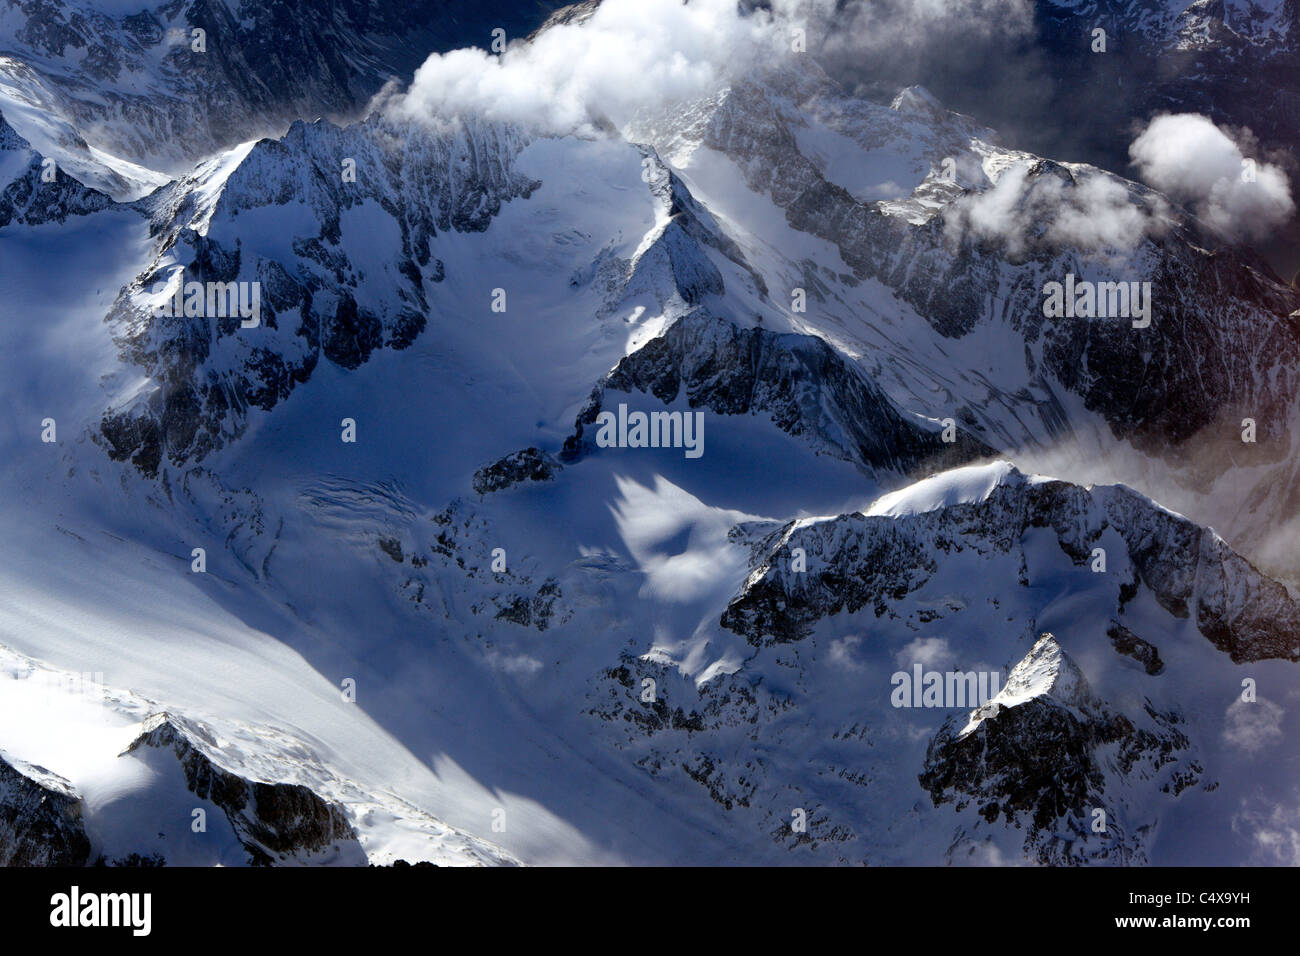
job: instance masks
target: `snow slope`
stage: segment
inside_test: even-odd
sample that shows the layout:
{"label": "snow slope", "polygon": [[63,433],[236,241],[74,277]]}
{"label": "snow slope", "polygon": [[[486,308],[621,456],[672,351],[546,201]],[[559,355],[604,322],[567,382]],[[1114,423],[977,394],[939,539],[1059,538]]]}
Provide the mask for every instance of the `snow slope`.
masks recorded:
{"label": "snow slope", "polygon": [[[376,115],[355,124],[295,122],[282,137],[241,143],[131,203],[87,190],[67,169],[48,192],[39,175],[43,139],[0,133],[0,285],[0,388],[12,412],[0,429],[1,746],[12,792],[55,794],[79,807],[88,859],[160,855],[170,863],[875,863],[1290,863],[1280,837],[1297,811],[1293,739],[1300,614],[1287,589],[1258,571],[1188,507],[1176,514],[1128,487],[1071,483],[1028,474],[996,453],[1041,454],[1068,438],[1094,442],[1102,463],[1132,448],[1166,478],[1193,446],[1178,413],[1210,429],[1255,401],[1272,446],[1257,463],[1253,522],[1277,521],[1292,483],[1278,443],[1294,413],[1288,292],[1241,251],[1206,252],[1196,225],[1154,194],[1086,166],[1064,166],[992,145],[992,135],[912,89],[887,106],[846,97],[813,68],[766,69],[708,98],[610,135],[558,136],[476,118],[429,127]],[[1015,242],[952,233],[965,208],[1020,168],[1028,191],[1114,194],[1159,230],[1102,262],[1050,232]],[[1120,325],[1040,322],[1041,281],[1069,269],[1098,278],[1153,270],[1177,297],[1144,340]],[[266,311],[254,329],[226,317],[151,314],[176,266],[197,281],[260,282]],[[701,417],[705,451],[601,445],[592,426],[616,407]],[[1004,692],[980,706],[894,707],[892,677],[921,670],[998,673]],[[1226,369],[1189,364],[1174,340],[1223,353]],[[1237,463],[1186,478],[1196,504]],[[1010,792],[1028,740],[1034,787]],[[1246,382],[1231,373],[1264,353],[1274,363]],[[209,779],[254,797],[216,800]],[[1139,369],[1154,397],[1125,390]]]}

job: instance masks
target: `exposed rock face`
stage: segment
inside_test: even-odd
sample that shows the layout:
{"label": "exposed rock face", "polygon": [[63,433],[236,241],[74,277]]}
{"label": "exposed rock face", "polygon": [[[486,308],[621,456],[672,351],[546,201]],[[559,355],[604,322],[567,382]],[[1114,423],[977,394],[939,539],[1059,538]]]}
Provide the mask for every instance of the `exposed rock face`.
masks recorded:
{"label": "exposed rock face", "polygon": [[[251,1],[173,0],[159,4],[140,3],[136,12],[123,16],[60,0],[8,0],[6,14],[17,22],[5,52],[37,71],[40,92],[76,127],[95,134],[95,146],[148,165],[167,169],[260,135],[277,135],[296,118],[355,114],[391,77],[409,76],[431,51],[471,45],[487,47],[494,27],[502,27],[512,39],[530,30],[557,4],[550,0],[522,5],[504,0],[490,0],[455,9],[433,0],[402,4],[361,0],[289,0],[271,5]],[[204,30],[202,49],[196,49],[194,29]]]}
{"label": "exposed rock face", "polygon": [[[1023,570],[1024,533],[1034,528],[1052,529],[1063,552],[1079,567],[1088,564],[1104,531],[1112,527],[1122,539],[1138,583],[1147,587],[1161,606],[1177,617],[1192,617],[1202,633],[1236,662],[1267,659],[1300,660],[1300,607],[1279,583],[1264,576],[1214,534],[1121,485],[1087,489],[1056,480],[1029,480],[1010,467],[982,500],[901,516],[852,514],[829,519],[792,521],[768,540],[766,554],[722,616],[722,625],[746,636],[752,644],[805,638],[815,621],[842,611],[873,607],[878,616],[887,612],[889,603],[920,587],[950,556],[971,549],[978,553],[1019,554]],[[803,548],[808,560],[806,572],[792,571],[790,556],[794,548]],[[1118,616],[1134,592],[1122,586],[1114,611]],[[1113,567],[1118,556],[1108,555]]]}
{"label": "exposed rock face", "polygon": [[1165,509],[1153,507],[1149,499],[1121,485],[1110,490],[1107,514],[1122,534],[1142,578],[1163,607],[1179,617],[1192,616],[1201,632],[1236,662],[1269,659],[1300,660],[1300,606],[1290,596],[1284,585],[1261,574],[1251,563],[1231,549],[1217,534]]}
{"label": "exposed rock face", "polygon": [[[970,713],[969,721],[949,720],[932,741],[919,780],[936,805],[953,802],[959,812],[972,804],[989,825],[1002,819],[1026,830],[1025,848],[1043,864],[1070,864],[1106,861],[1123,864],[1143,862],[1141,826],[1129,830],[1118,822],[1114,796],[1108,793],[1108,778],[1152,775],[1167,764],[1184,760],[1191,776],[1174,775],[1183,787],[1199,778],[1200,766],[1181,752],[1189,746],[1188,738],[1176,729],[1177,715],[1147,714],[1151,729],[1136,727],[1128,717],[1114,712],[1093,694],[1083,674],[1050,634],[1044,634],[1009,676],[1006,687],[990,701]],[[1140,762],[1146,765],[1140,775],[1133,769]]]}
{"label": "exposed rock face", "polygon": [[1131,657],[1143,666],[1146,673],[1153,676],[1160,674],[1165,668],[1156,646],[1139,637],[1119,622],[1112,621],[1107,632],[1112,643],[1118,653]]}
{"label": "exposed rock face", "polygon": [[[809,810],[809,830],[793,834],[783,818],[784,781],[764,755],[779,737],[783,721],[798,717],[797,703],[788,695],[743,672],[720,677],[697,689],[663,664],[623,654],[620,663],[602,673],[587,695],[586,713],[602,722],[612,746],[627,753],[640,769],[668,786],[687,780],[725,811],[744,815],[755,829],[784,849],[830,845],[827,851],[836,857],[835,845],[855,840],[854,830],[826,811],[810,793],[798,797]],[[838,862],[862,861],[847,850]]]}
{"label": "exposed rock face", "polygon": [[198,797],[220,806],[254,865],[271,865],[292,855],[317,853],[338,844],[355,841],[356,835],[341,807],[325,801],[309,789],[300,785],[249,780],[223,769],[214,759],[215,740],[205,739],[202,729],[165,714],[156,714],[145,722],[141,735],[126,749],[128,753],[142,747],[170,749],[182,766],[189,789]]}
{"label": "exposed rock face", "polygon": [[708,293],[719,294],[724,291],[723,278],[704,250],[713,249],[742,269],[753,291],[765,296],[768,290],[765,280],[752,266],[741,249],[707,208],[694,197],[678,175],[650,147],[641,147],[644,156],[643,169],[652,193],[664,206],[666,219],[650,249],[660,253],[666,261],[681,298],[688,304],[698,304]]}
{"label": "exposed rock face", "polygon": [[[1149,3],[1144,0],[1109,0],[1087,5],[1056,0],[1038,5],[1037,54],[1058,65],[1064,76],[1085,70],[1092,79],[1084,88],[1047,90],[1047,109],[1057,109],[1063,117],[1085,115],[1095,118],[1081,134],[1090,150],[1116,168],[1128,159],[1128,118],[1166,112],[1192,112],[1214,117],[1220,124],[1251,129],[1265,149],[1294,148],[1300,113],[1300,89],[1290,65],[1300,53],[1300,11],[1293,2],[1259,3],[1213,0],[1188,3]],[[1100,26],[1112,40],[1103,58],[1078,39]]]}
{"label": "exposed rock face", "polygon": [[[657,779],[690,779],[728,812],[769,829],[777,845],[801,848],[803,840],[837,845],[823,859],[869,862],[876,841],[853,842],[875,827],[895,825],[854,809],[874,795],[900,799],[898,740],[925,726],[929,747],[900,759],[928,795],[923,827],[952,827],[945,859],[959,863],[981,846],[1046,865],[1146,863],[1168,800],[1190,790],[1215,791],[1183,707],[1202,707],[1192,694],[1176,690],[1160,651],[1136,630],[1170,639],[1183,631],[1175,595],[1186,594],[1185,612],[1211,640],[1221,605],[1235,608],[1222,649],[1243,659],[1292,658],[1289,610],[1272,605],[1271,583],[1245,564],[1223,600],[1216,583],[1239,560],[1203,545],[1186,520],[1119,486],[1087,488],[1021,475],[1004,463],[963,468],[877,500],[867,514],[801,520],[779,529],[758,521],[736,527],[731,536],[738,545],[757,540],[755,569],[721,621],[748,638],[753,651],[727,656],[744,662],[701,680],[649,655],[625,654],[593,687],[584,706],[616,748]],[[1115,601],[1112,621],[1081,620],[1067,637],[1103,665],[1105,693],[1123,685],[1124,694],[1102,697],[1052,634],[1016,647],[1005,687],[984,705],[930,722],[916,704],[881,703],[887,670],[926,648],[949,648],[960,661],[988,661],[988,628],[1001,620],[1034,623],[1045,594],[1062,592]],[[1237,682],[1228,661],[1206,646],[1194,651],[1231,693]],[[785,818],[791,807],[806,809],[810,830],[796,835]],[[843,674],[844,702],[830,699],[827,669]],[[1133,666],[1105,667],[1109,652],[1133,659]],[[806,571],[791,568],[793,548],[805,548]],[[1109,570],[1097,574],[1098,548],[1108,551]],[[1169,539],[1169,553],[1151,551],[1156,535]],[[782,767],[792,745],[803,756]]]}
{"label": "exposed rock face", "polygon": [[[234,152],[108,217],[143,216],[153,243],[107,318],[128,369],[97,429],[109,455],[161,480],[141,538],[154,548],[183,534],[224,532],[230,596],[221,609],[260,615],[270,599],[297,617],[285,640],[346,659],[369,651],[335,625],[352,616],[309,613],[324,581],[359,581],[360,614],[395,610],[373,584],[395,586],[410,602],[391,632],[438,632],[394,685],[393,716],[427,713],[415,660],[466,678],[467,728],[514,718],[515,681],[539,674],[524,713],[526,771],[540,754],[587,784],[609,772],[613,790],[554,789],[559,811],[589,806],[591,792],[632,792],[654,777],[651,811],[734,841],[739,863],[824,847],[818,860],[940,862],[953,816],[1041,862],[1140,862],[1164,800],[1203,778],[1179,711],[1216,716],[1219,677],[1233,690],[1231,661],[1300,660],[1300,605],[1212,533],[1120,486],[1089,489],[1003,470],[980,496],[933,497],[905,488],[882,510],[734,527],[716,486],[692,489],[690,512],[664,497],[586,522],[556,503],[555,540],[529,542],[534,497],[591,511],[615,503],[574,470],[577,494],[500,494],[557,478],[562,466],[534,447],[479,468],[468,495],[435,513],[422,480],[403,493],[401,447],[364,449],[365,467],[290,486],[284,468],[255,494],[258,466],[283,466],[286,443],[258,443],[267,460],[231,462],[215,454],[327,364],[348,372],[421,339],[447,350],[405,356],[412,388],[488,385],[480,394],[570,416],[598,378],[563,458],[595,473],[614,463],[592,453],[595,417],[627,395],[771,423],[817,453],[852,464],[876,483],[981,457],[1024,418],[1024,433],[1047,442],[1084,423],[1165,451],[1248,407],[1273,455],[1286,454],[1300,359],[1294,296],[1243,252],[1212,251],[1194,225],[1176,216],[1116,268],[1154,284],[1154,325],[1042,318],[1040,289],[1086,259],[1036,226],[1024,247],[951,234],[959,202],[989,188],[1005,163],[1025,162],[1027,189],[1070,197],[1102,183],[1154,218],[1159,197],[1098,171],[998,150],[920,90],[905,91],[890,109],[855,103],[795,74],[740,82],[682,120],[699,139],[700,163],[675,174],[652,147],[603,140],[576,165],[557,160],[574,140],[528,144],[518,129],[472,119],[436,132],[375,118],[343,128],[316,121]],[[237,746],[174,712],[151,718],[130,751],[182,771],[190,793],[221,808],[252,863],[267,864],[357,845],[352,824],[390,815],[382,780],[364,795],[328,768],[340,752],[314,754],[309,729],[284,746],[262,745],[273,726],[241,727]],[[546,390],[511,392],[494,369],[500,332],[440,339],[433,291],[488,289],[501,282],[555,281],[538,313],[564,322]],[[983,671],[1014,666],[1006,691],[968,717],[894,708],[886,692],[891,671],[920,649]],[[842,147],[838,135],[865,147],[907,141],[901,166],[959,155],[983,177],[957,184],[930,175],[905,198],[872,202],[836,182],[814,142]],[[194,283],[259,283],[261,324],[250,334],[234,315],[155,315],[149,308],[177,262]],[[0,225],[50,222],[107,206],[71,183],[42,184],[32,157],[4,167],[22,174],[0,190]],[[11,767],[22,826],[54,826],[77,807],[70,787]],[[472,448],[514,449],[527,415],[511,415],[498,445],[491,409],[426,402],[433,425],[478,429]],[[678,510],[688,523],[643,558],[633,544],[640,529]],[[426,756],[445,730],[401,717],[397,740]],[[433,428],[429,470],[458,477],[487,460],[453,461]],[[509,860],[428,820],[465,860]],[[1039,639],[1041,616],[1079,610],[1077,633]],[[107,489],[97,449],[69,450],[69,463]],[[509,783],[508,753],[485,753],[478,772]],[[796,281],[825,311],[795,317],[788,293]],[[149,13],[127,23],[151,50],[161,23]],[[797,487],[762,514],[807,514]],[[503,209],[510,217],[528,243],[496,243]],[[604,842],[616,852],[653,842],[630,830]],[[88,73],[114,80],[113,59],[96,48]],[[226,69],[244,63],[215,27]],[[937,421],[950,413],[961,425],[949,442]],[[84,37],[75,23],[65,48],[80,56]],[[1,124],[0,148],[27,149]],[[23,38],[63,52],[55,35]],[[373,566],[346,564],[352,544]],[[1091,668],[1092,687],[1062,645]],[[591,4],[554,20],[579,23]],[[392,23],[382,3],[369,28]],[[275,73],[316,64],[285,59]],[[474,685],[480,662],[495,676]]]}
{"label": "exposed rock face", "polygon": [[527,38],[531,40],[545,30],[554,26],[567,25],[580,25],[590,19],[600,7],[600,0],[580,0],[580,2],[563,5],[548,16],[541,26]]}
{"label": "exposed rock face", "polygon": [[[750,188],[782,207],[792,227],[832,243],[853,274],[807,281],[813,298],[876,282],[944,337],[971,343],[994,325],[1023,342],[1024,372],[1015,386],[976,375],[954,389],[945,412],[960,421],[965,451],[1024,427],[1038,440],[1070,434],[1062,388],[1142,450],[1171,454],[1182,443],[1248,414],[1259,422],[1260,440],[1249,453],[1273,462],[1285,460],[1300,358],[1294,294],[1246,253],[1214,247],[1192,221],[1175,217],[1106,269],[1117,278],[1152,282],[1152,326],[1135,330],[1125,321],[1043,317],[1042,286],[1091,267],[1086,253],[1037,234],[1023,251],[995,241],[951,235],[961,201],[994,185],[988,178],[965,187],[928,177],[911,196],[891,203],[864,201],[833,182],[800,147],[799,128],[813,114],[837,133],[866,144],[880,137],[914,138],[973,164],[988,158],[1029,163],[1025,190],[1084,192],[1100,184],[1123,193],[1138,216],[1156,219],[1164,201],[1151,191],[1098,170],[1001,151],[979,137],[991,135],[913,92],[890,109],[849,102],[816,70],[776,72],[737,83],[664,137],[689,140],[730,157]],[[100,431],[113,456],[154,475],[162,464],[194,461],[241,434],[248,410],[272,408],[310,375],[321,356],[347,369],[358,368],[379,348],[405,348],[429,319],[423,283],[440,281],[446,270],[429,243],[439,232],[484,230],[503,202],[527,196],[535,186],[511,167],[522,141],[516,131],[480,123],[444,138],[374,118],[347,128],[296,123],[283,140],[259,143],[219,190],[214,210],[201,195],[212,191],[211,170],[169,186],[147,203],[162,252],[181,251],[193,281],[261,281],[265,335],[243,336],[235,319],[145,318],[142,291],[167,278],[156,262],[115,305],[113,321],[124,356],[145,368],[158,387],[106,412]],[[632,261],[609,259],[575,274],[573,283],[608,286],[610,303],[649,291],[673,318],[693,308],[725,316],[743,300],[724,271],[734,266],[751,302],[768,298],[768,284],[719,222],[649,146],[644,148],[648,185],[667,213]],[[771,396],[785,373],[799,380],[858,363],[827,345],[778,362],[776,337],[746,329],[702,343],[703,314],[695,326],[669,333],[619,374],[659,393],[672,388],[672,376],[643,367],[664,360],[660,352],[703,347],[698,366],[678,373],[703,407],[762,408],[793,432],[794,396]],[[349,215],[375,202],[401,234],[386,275],[390,289],[379,307],[367,296],[344,235]],[[293,262],[258,258],[208,230],[211,222],[237,232],[237,215],[294,203],[310,209],[309,229],[293,237]],[[892,448],[892,433],[861,424],[877,396],[837,394],[842,412],[829,453],[889,468],[919,457],[907,440]],[[340,156],[357,161],[356,182],[340,180]],[[939,448],[943,467],[966,460],[959,447]],[[1214,363],[1187,362],[1189,353],[1222,356]],[[748,378],[756,391],[748,403],[736,400]],[[1269,374],[1255,374],[1259,355],[1269,355]],[[727,364],[735,360],[767,362],[757,369]],[[895,359],[911,367],[921,356],[903,354]],[[726,372],[739,384],[709,383]],[[577,435],[565,455],[581,453]]]}
{"label": "exposed rock face", "polygon": [[[420,522],[410,525],[410,565],[398,589],[415,605],[442,617],[455,620],[459,614],[482,616],[543,632],[553,625],[568,623],[575,613],[571,601],[566,600],[559,575],[551,575],[533,556],[507,558],[490,543],[498,539],[492,523],[474,503],[458,498],[441,511],[431,515],[428,523]],[[449,570],[472,581],[492,582],[492,593],[458,608],[444,581],[439,579],[439,569]]]}
{"label": "exposed rock face", "polygon": [[563,468],[548,454],[535,447],[531,447],[507,456],[475,473],[472,484],[477,494],[486,495],[528,481],[552,481]]}
{"label": "exposed rock face", "polygon": [[26,155],[27,165],[17,176],[7,183],[0,182],[0,229],[10,224],[33,225],[65,222],[69,217],[89,214],[112,206],[112,200],[107,196],[82,184],[55,167],[48,167],[26,140],[19,136],[0,114],[0,158],[7,154],[20,160]]}
{"label": "exposed rock face", "polygon": [[82,806],[80,798],[66,780],[44,769],[14,760],[0,752],[0,866],[81,866],[87,863],[91,847],[82,822]]}
{"label": "exposed rock face", "polygon": [[869,473],[888,472],[904,474],[922,467],[958,464],[989,453],[989,449],[963,431],[954,429],[955,442],[944,442],[939,424],[903,415],[874,383],[819,338],[742,328],[701,310],[682,317],[662,334],[622,360],[597,388],[577,421],[575,435],[566,440],[563,457],[573,461],[594,447],[594,435],[587,432],[607,403],[607,392],[648,393],[667,404],[683,395],[692,408],[704,408],[723,415],[764,415],[785,432],[805,440],[822,453],[855,463]]}
{"label": "exposed rock face", "polygon": [[[432,251],[441,232],[484,232],[505,201],[528,195],[539,184],[515,172],[512,163],[524,140],[510,127],[468,122],[445,134],[373,120],[342,129],[324,122],[295,124],[282,140],[263,140],[230,172],[210,164],[138,204],[150,214],[157,241],[154,264],[121,293],[109,317],[123,359],[144,369],[156,386],[105,414],[98,431],[112,459],[127,460],[152,478],[164,463],[192,464],[243,433],[250,408],[270,410],[310,377],[321,358],[350,371],[366,363],[377,348],[406,349],[425,328],[428,312],[423,283],[442,281],[445,268]],[[258,283],[260,328],[242,329],[240,315],[154,314],[152,290],[165,287],[170,296],[180,282],[201,284]],[[285,263],[245,252],[238,237],[244,223],[259,212],[300,206],[309,212],[287,238],[294,257]],[[389,258],[370,276],[353,264],[346,251],[349,240],[383,247]],[[356,215],[379,218],[363,239],[355,238],[346,223]],[[210,237],[214,223],[237,235],[233,242]],[[356,162],[355,181],[344,179],[341,156]],[[186,262],[181,276],[169,262]]]}
{"label": "exposed rock face", "polygon": [[[832,242],[858,279],[881,281],[944,336],[958,341],[1005,322],[1025,341],[1025,371],[1038,387],[1057,381],[1105,419],[1116,437],[1131,439],[1148,452],[1166,452],[1199,432],[1251,412],[1269,424],[1269,438],[1288,448],[1285,422],[1294,411],[1300,334],[1290,316],[1300,302],[1269,268],[1249,252],[1223,247],[1189,218],[1164,219],[1164,202],[1154,191],[1091,167],[1066,165],[1019,154],[1028,167],[1020,203],[1034,204],[1041,190],[1055,197],[1103,187],[1125,195],[1135,217],[1152,223],[1151,235],[1135,237],[1134,247],[1091,266],[1107,279],[1151,281],[1153,314],[1150,328],[1133,329],[1128,321],[1043,317],[1043,284],[1082,272],[1096,250],[1069,247],[1039,221],[1024,248],[955,231],[962,201],[994,185],[985,174],[963,189],[928,178],[909,199],[892,204],[862,200],[828,178],[799,146],[800,108],[820,110],[838,98],[811,72],[801,78],[779,73],[735,84],[717,103],[698,141],[732,158],[750,187],[782,207],[791,227]],[[878,106],[856,109],[836,104],[832,122],[838,132],[862,142],[888,133],[889,121]],[[992,135],[952,116],[936,125],[950,134],[949,156],[967,157],[973,166],[990,153],[1007,153],[987,144]],[[1219,363],[1189,362],[1188,355],[1221,355]],[[1255,355],[1267,355],[1268,374],[1260,370]]]}

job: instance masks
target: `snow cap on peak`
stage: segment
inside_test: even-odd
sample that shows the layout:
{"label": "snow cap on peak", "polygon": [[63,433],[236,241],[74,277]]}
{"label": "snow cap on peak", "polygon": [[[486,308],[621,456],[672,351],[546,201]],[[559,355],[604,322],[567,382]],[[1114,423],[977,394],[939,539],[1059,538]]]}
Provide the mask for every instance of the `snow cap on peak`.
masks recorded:
{"label": "snow cap on peak", "polygon": [[1008,460],[999,460],[991,463],[956,468],[931,476],[916,483],[876,499],[864,514],[868,516],[884,516],[899,517],[911,514],[919,514],[964,503],[975,503],[985,500],[999,484],[1019,485],[1025,483],[1026,477]]}
{"label": "snow cap on peak", "polygon": [[1027,654],[1012,670],[1003,689],[985,704],[972,712],[969,721],[959,735],[963,737],[974,731],[984,720],[995,716],[1005,708],[1015,707],[1035,699],[1050,698],[1057,703],[1076,708],[1085,708],[1093,698],[1087,681],[1082,672],[1063,650],[1052,633],[1043,633]]}
{"label": "snow cap on peak", "polygon": [[1012,669],[1005,686],[998,696],[1004,698],[1004,703],[1017,703],[1034,696],[1049,694],[1066,702],[1072,702],[1087,694],[1087,683],[1080,670],[1063,650],[1052,633],[1043,633],[1026,656]]}
{"label": "snow cap on peak", "polygon": [[130,753],[142,746],[166,748],[179,739],[186,744],[202,750],[206,747],[216,747],[218,742],[211,732],[201,724],[177,716],[166,711],[159,711],[148,716],[139,726],[138,733],[122,754]]}
{"label": "snow cap on peak", "polygon": [[947,112],[940,101],[923,86],[915,85],[904,88],[898,93],[890,104],[890,108],[898,112],[928,116],[941,116]]}
{"label": "snow cap on peak", "polygon": [[53,772],[40,765],[17,759],[3,750],[0,750],[0,765],[7,766],[17,773],[43,788],[77,800],[79,795],[69,780],[59,774]]}

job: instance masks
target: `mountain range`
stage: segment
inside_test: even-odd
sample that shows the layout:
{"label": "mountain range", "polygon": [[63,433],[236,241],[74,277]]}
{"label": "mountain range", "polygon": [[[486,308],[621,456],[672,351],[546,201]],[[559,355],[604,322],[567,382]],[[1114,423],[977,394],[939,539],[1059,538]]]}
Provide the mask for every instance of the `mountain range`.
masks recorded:
{"label": "mountain range", "polygon": [[[455,864],[1235,864],[1295,862],[1300,563],[1293,546],[1300,297],[1268,258],[1124,170],[1030,153],[917,84],[880,96],[800,50],[728,62],[715,81],[562,130],[475,102],[446,115],[421,114],[426,55],[509,38],[502,61],[619,30],[628,3],[427,5],[179,0],[139,12],[118,4],[0,0],[0,387],[4,390],[0,602],[0,861],[10,865]],[[1292,5],[1040,3],[1051,23],[1110,16],[1167,57],[1206,55],[1250,73],[1296,42]],[[1044,306],[1051,283],[1089,291],[1060,316]],[[1189,91],[1221,88],[1178,67]]]}

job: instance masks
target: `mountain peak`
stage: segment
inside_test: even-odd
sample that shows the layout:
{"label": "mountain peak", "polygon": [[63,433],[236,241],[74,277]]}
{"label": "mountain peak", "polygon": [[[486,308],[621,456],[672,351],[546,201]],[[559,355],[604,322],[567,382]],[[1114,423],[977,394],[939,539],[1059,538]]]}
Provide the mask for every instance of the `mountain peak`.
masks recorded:
{"label": "mountain peak", "polygon": [[1085,677],[1076,664],[1062,648],[1053,634],[1045,632],[1035,643],[1029,652],[1011,671],[1003,688],[992,699],[972,712],[968,722],[958,734],[961,738],[975,731],[984,720],[996,716],[1004,709],[1019,706],[1032,699],[1049,697],[1055,701],[1076,709],[1093,708],[1096,703]]}
{"label": "mountain peak", "polygon": [[896,95],[890,104],[890,108],[898,112],[912,114],[934,118],[939,118],[945,115],[947,111],[941,102],[928,89],[920,85],[913,85],[905,88]]}

